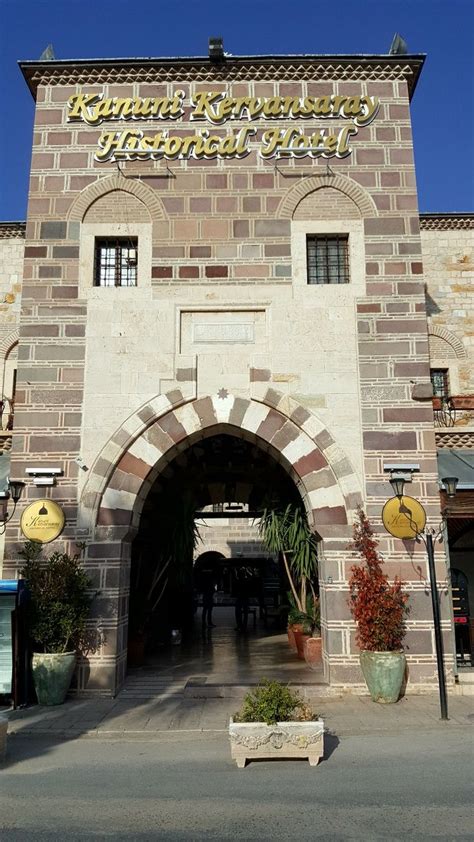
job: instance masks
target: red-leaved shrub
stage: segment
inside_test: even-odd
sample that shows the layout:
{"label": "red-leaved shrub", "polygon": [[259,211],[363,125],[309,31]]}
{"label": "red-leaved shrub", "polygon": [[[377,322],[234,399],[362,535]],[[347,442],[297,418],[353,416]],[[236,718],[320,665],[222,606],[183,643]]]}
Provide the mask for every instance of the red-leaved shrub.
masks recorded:
{"label": "red-leaved shrub", "polygon": [[401,649],[406,630],[405,620],[409,610],[407,606],[408,596],[402,589],[404,584],[397,576],[392,584],[382,571],[382,561],[377,550],[378,542],[374,539],[372,527],[363,510],[359,507],[353,531],[353,541],[349,548],[358,553],[363,561],[363,565],[352,565],[349,583],[350,593],[349,603],[352,615],[357,623],[356,641],[361,650],[380,651],[393,651]]}

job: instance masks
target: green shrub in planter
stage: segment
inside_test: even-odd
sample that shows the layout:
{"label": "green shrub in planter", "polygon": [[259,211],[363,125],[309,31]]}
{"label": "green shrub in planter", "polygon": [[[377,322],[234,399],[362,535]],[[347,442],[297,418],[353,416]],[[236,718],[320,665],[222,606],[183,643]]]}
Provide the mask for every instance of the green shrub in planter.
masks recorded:
{"label": "green shrub in planter", "polygon": [[240,710],[229,722],[229,734],[232,758],[236,761],[238,767],[243,768],[248,760],[263,759],[306,758],[312,766],[317,765],[324,752],[324,722],[315,715],[299,695],[286,686],[274,681],[264,681],[251,692],[247,694]]}
{"label": "green shrub in planter", "polygon": [[89,615],[92,598],[90,591],[91,583],[80,562],[80,552],[72,556],[67,553],[55,552],[45,561],[41,559],[42,545],[37,542],[27,542],[22,554],[27,560],[20,574],[27,580],[30,597],[28,607],[28,627],[35,651],[33,658],[33,677],[39,703],[44,704],[57,704],[63,701],[73,674],[77,650],[86,644],[86,622]]}
{"label": "green shrub in planter", "polygon": [[312,712],[298,693],[291,690],[288,686],[275,681],[265,680],[245,696],[242,706],[233,718],[234,722],[258,722],[270,725],[280,722],[299,721],[309,721],[318,719],[317,715]]}

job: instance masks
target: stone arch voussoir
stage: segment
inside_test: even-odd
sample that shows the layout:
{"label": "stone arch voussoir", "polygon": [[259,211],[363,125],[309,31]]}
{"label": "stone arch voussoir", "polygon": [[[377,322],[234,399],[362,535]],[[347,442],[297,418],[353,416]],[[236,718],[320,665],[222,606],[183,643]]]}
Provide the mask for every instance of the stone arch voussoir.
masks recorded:
{"label": "stone arch voussoir", "polygon": [[467,352],[465,347],[461,340],[453,333],[445,328],[430,324],[428,332],[428,337],[433,336],[440,338],[449,344],[455,352],[457,358],[467,358]]}
{"label": "stone arch voussoir", "polygon": [[378,212],[373,200],[367,191],[355,181],[343,175],[337,174],[335,175],[314,176],[303,179],[297,184],[290,188],[281,201],[277,211],[277,218],[291,219],[298,205],[304,197],[320,189],[327,187],[339,190],[351,199],[358,207],[362,217],[378,217]]}
{"label": "stone arch voussoir", "polygon": [[164,466],[190,438],[211,435],[213,429],[237,429],[269,449],[289,471],[298,486],[311,522],[323,536],[325,526],[348,525],[350,513],[362,499],[358,479],[349,461],[320,420],[296,402],[273,389],[268,389],[259,400],[228,395],[224,398],[214,395],[191,400],[180,399],[176,391],[156,398],[128,419],[107,444],[93,466],[81,498],[81,512],[85,515],[83,525],[134,527],[138,525],[141,508],[151,485]]}
{"label": "stone arch voussoir", "polygon": [[69,209],[68,217],[69,221],[82,221],[88,209],[96,200],[110,192],[120,190],[132,194],[146,205],[153,222],[167,219],[167,215],[160,200],[149,186],[140,181],[118,174],[99,179],[84,189],[77,197]]}

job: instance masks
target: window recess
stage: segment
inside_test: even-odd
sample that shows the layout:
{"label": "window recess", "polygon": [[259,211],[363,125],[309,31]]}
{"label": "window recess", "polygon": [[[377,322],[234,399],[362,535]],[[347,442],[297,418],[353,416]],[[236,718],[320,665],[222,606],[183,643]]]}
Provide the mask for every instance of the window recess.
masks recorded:
{"label": "window recess", "polygon": [[449,390],[448,369],[430,369],[430,375],[433,388],[433,393],[434,397],[445,399],[449,398]]}
{"label": "window recess", "polygon": [[348,235],[323,234],[325,235],[307,235],[306,243],[307,247],[307,284],[342,284],[349,283],[349,264]]}
{"label": "window recess", "polygon": [[95,238],[95,263],[94,282],[96,286],[105,287],[113,286],[133,287],[137,285],[138,247],[138,238]]}

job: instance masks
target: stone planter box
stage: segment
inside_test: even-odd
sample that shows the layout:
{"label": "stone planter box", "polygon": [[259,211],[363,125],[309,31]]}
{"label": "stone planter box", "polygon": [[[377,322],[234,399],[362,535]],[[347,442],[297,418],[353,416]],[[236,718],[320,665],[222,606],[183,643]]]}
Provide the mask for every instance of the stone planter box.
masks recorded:
{"label": "stone planter box", "polygon": [[238,768],[244,768],[247,760],[260,759],[278,759],[295,758],[308,759],[310,766],[316,766],[324,752],[324,723],[322,719],[306,722],[285,722],[269,725],[262,723],[237,723],[231,718],[229,726],[229,734],[231,746],[231,756],[236,761]]}

